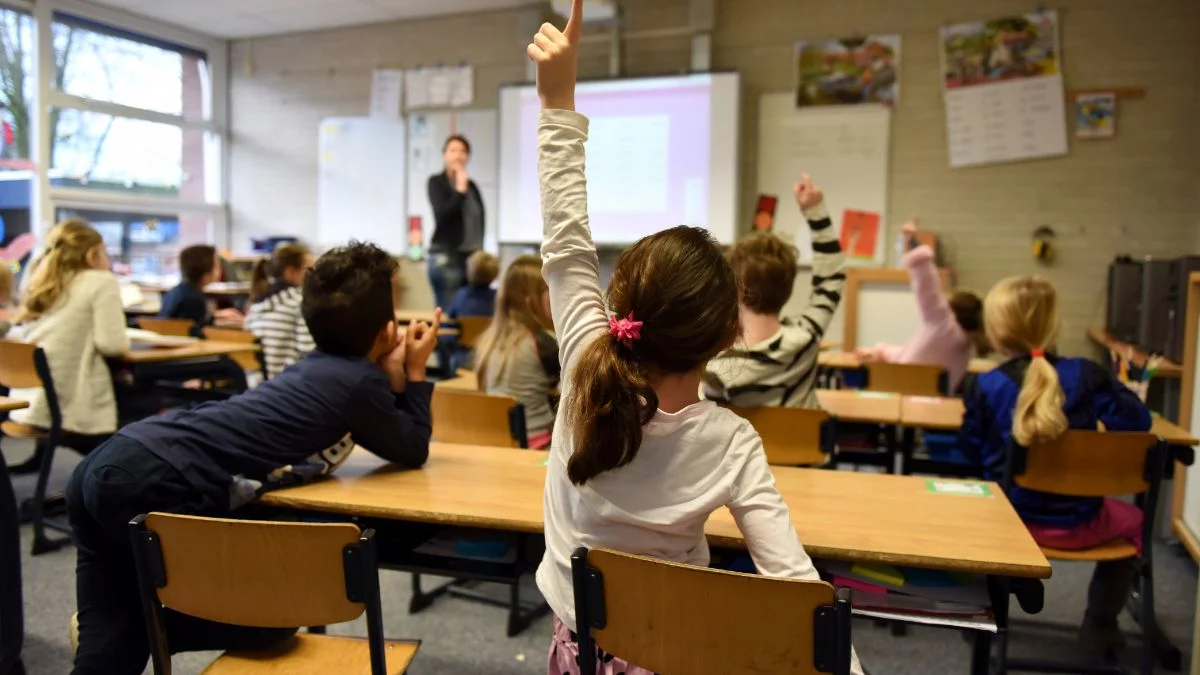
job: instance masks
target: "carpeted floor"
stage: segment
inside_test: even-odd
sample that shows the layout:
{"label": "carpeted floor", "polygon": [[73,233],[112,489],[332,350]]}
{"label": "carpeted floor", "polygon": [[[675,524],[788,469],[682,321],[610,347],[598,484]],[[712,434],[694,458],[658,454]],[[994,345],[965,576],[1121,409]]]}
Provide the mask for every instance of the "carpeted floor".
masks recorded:
{"label": "carpeted floor", "polygon": [[[529,675],[544,673],[551,619],[545,617],[519,636],[509,639],[504,636],[505,609],[447,596],[417,615],[408,616],[409,575],[385,571],[381,576],[386,631],[389,638],[417,638],[424,641],[411,672],[417,675]],[[74,552],[71,548],[34,558],[28,558],[30,532],[24,527],[23,536],[26,637],[23,657],[29,675],[59,675],[69,672],[71,659],[66,625],[74,607]],[[862,660],[874,675],[926,675],[968,672],[969,646],[956,632],[924,627],[909,627],[907,636],[898,637],[868,621],[856,621],[854,641]],[[1035,619],[1063,624],[1062,628],[1019,625],[1012,639],[1011,654],[1059,659],[1081,657],[1075,646],[1074,628],[1082,613],[1091,566],[1079,564],[1058,564],[1046,589],[1046,610]],[[1161,543],[1155,548],[1159,617],[1168,634],[1190,659],[1190,641],[1195,610],[1197,569],[1179,548]],[[174,672],[178,675],[200,673],[213,654],[177,655]],[[60,488],[78,458],[66,450],[57,457],[54,483]],[[29,449],[6,439],[3,455],[13,463],[28,455]],[[331,628],[332,633],[365,635],[365,624],[361,621]],[[19,500],[32,492],[32,477],[16,477],[15,486]],[[497,598],[505,597],[503,587],[492,586]],[[1137,654],[1130,650],[1124,657],[1132,663]],[[1133,626],[1126,616],[1122,623],[1132,631]],[[537,593],[530,582],[528,594]]]}

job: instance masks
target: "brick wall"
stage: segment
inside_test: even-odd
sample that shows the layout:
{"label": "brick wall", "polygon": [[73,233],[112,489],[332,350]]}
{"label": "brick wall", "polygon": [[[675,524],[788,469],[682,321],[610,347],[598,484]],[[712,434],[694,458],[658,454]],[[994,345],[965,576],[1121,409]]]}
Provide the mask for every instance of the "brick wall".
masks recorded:
{"label": "brick wall", "polygon": [[[791,87],[790,55],[797,38],[893,31],[902,34],[902,98],[894,113],[888,236],[910,215],[920,214],[925,227],[942,234],[950,262],[958,268],[961,285],[981,290],[1005,275],[1041,271],[1058,283],[1064,302],[1063,349],[1069,352],[1086,352],[1085,327],[1102,318],[1105,264],[1116,253],[1168,255],[1200,251],[1200,137],[1193,112],[1200,93],[1200,4],[1192,0],[1059,0],[1067,87],[1140,86],[1147,90],[1146,100],[1120,105],[1117,140],[1074,142],[1066,158],[953,171],[948,168],[937,50],[938,25],[1029,11],[1025,0],[811,0],[718,0],[712,62],[715,69],[737,69],[743,74],[742,137],[742,211],[749,214],[755,192],[758,98],[763,93]],[[232,155],[231,200],[234,246],[244,246],[249,235],[285,231],[309,236],[316,231],[316,126],[321,117],[366,113],[371,69],[466,60],[476,66],[476,105],[495,106],[497,86],[525,78],[524,45],[541,13],[528,9],[432,19],[235,42],[231,62]],[[689,65],[689,38],[668,33],[688,22],[687,0],[640,0],[627,3],[627,29],[632,34],[661,30],[669,35],[653,39],[632,37],[625,42],[625,74],[683,72]],[[1051,268],[1040,268],[1027,254],[1031,231],[1043,223],[1057,230],[1059,258]],[[581,49],[582,76],[603,76],[608,69],[608,45],[599,39]],[[421,265],[406,267],[412,305],[430,303]],[[801,304],[809,282],[801,274],[795,304]]]}

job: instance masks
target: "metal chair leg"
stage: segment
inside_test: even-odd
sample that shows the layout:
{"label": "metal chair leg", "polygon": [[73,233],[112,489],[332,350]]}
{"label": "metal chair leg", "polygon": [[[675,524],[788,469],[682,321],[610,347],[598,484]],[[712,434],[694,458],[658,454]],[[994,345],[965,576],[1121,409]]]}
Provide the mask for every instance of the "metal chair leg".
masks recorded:
{"label": "metal chair leg", "polygon": [[46,439],[38,443],[41,454],[41,463],[31,507],[31,514],[34,532],[31,554],[35,556],[60,549],[64,543],[63,539],[52,540],[46,536],[45,507],[47,483],[52,469],[55,443],[53,439]]}

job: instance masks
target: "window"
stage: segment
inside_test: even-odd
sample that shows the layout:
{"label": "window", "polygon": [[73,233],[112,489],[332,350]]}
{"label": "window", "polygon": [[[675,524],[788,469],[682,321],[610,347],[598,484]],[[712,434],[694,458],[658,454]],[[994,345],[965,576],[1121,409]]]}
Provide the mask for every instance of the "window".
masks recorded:
{"label": "window", "polygon": [[36,80],[32,65],[36,42],[32,17],[26,13],[0,6],[0,171],[31,171],[34,165],[30,162],[32,141],[32,102]]}
{"label": "window", "polygon": [[169,214],[128,211],[69,208],[58,208],[56,215],[57,222],[72,217],[80,217],[90,222],[103,238],[110,256],[116,267],[137,277],[164,276],[178,276],[178,254],[184,247],[195,244],[206,244],[212,241],[212,213],[184,212]]}

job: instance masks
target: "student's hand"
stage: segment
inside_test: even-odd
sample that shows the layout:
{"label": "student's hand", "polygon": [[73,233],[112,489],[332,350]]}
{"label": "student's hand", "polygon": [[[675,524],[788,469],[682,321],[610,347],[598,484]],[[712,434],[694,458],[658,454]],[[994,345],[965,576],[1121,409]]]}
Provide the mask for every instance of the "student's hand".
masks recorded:
{"label": "student's hand", "polygon": [[794,191],[797,202],[802,209],[809,209],[819,204],[823,201],[823,193],[820,189],[807,174],[802,174],[802,180],[794,186]]}
{"label": "student's hand", "polygon": [[240,322],[244,320],[244,316],[240,311],[235,308],[226,308],[217,310],[214,313],[215,319],[225,322],[233,323],[234,322]]}
{"label": "student's hand", "polygon": [[854,353],[860,363],[869,363],[877,360],[875,351],[873,348],[865,347],[857,347]]}
{"label": "student's hand", "polygon": [[910,237],[916,233],[918,229],[918,219],[914,217],[913,219],[906,223],[902,226],[902,231],[905,235]]}
{"label": "student's hand", "polygon": [[441,324],[442,312],[441,308],[436,308],[434,315],[434,320],[432,326],[420,321],[409,323],[406,337],[408,350],[406,356],[408,376],[409,381],[424,381],[426,376],[426,364],[437,343],[437,334]]}
{"label": "student's hand", "polygon": [[469,185],[469,175],[464,165],[460,165],[454,168],[453,178],[455,182],[455,187],[458,192],[463,193],[467,192]]}
{"label": "student's hand", "polygon": [[405,368],[406,364],[406,333],[396,332],[395,346],[381,357],[377,363],[388,377],[390,386],[393,392],[400,393],[404,391],[407,380]]}
{"label": "student's hand", "polygon": [[543,109],[553,109],[574,110],[574,94],[577,75],[577,49],[580,39],[583,20],[583,0],[573,0],[571,15],[564,30],[560,31],[550,23],[544,23],[527,48],[527,54],[536,65],[537,90],[541,100]]}

